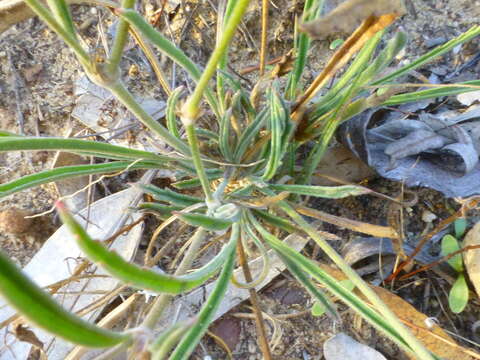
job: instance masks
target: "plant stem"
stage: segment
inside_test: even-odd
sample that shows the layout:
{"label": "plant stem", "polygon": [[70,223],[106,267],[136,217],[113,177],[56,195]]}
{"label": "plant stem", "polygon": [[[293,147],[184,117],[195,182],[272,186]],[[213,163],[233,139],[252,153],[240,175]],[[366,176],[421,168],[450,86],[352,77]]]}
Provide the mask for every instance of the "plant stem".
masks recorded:
{"label": "plant stem", "polygon": [[78,59],[81,63],[87,70],[91,70],[92,68],[89,55],[85,50],[80,44],[75,37],[62,27],[54,18],[49,11],[40,1],[36,0],[25,0],[28,6],[32,9],[34,13],[42,19],[49,27],[59,35],[62,39],[75,53]]}
{"label": "plant stem", "polygon": [[262,0],[262,18],[261,39],[260,58],[259,73],[260,77],[264,75],[265,71],[266,60],[267,52],[267,46],[268,24],[268,18],[269,4],[269,0]]}
{"label": "plant stem", "polygon": [[328,243],[324,240],[310,224],[306,221],[291,207],[284,201],[277,203],[282,210],[296,222],[320,247],[349,278],[382,315],[387,319],[394,328],[411,348],[414,353],[421,359],[425,359],[434,360],[435,358],[407,328],[401,323],[393,312],[389,309],[372,289],[363,280]]}
{"label": "plant stem", "polygon": [[173,135],[163,126],[152,118],[138,103],[131,94],[125,87],[121,81],[117,81],[112,85],[107,87],[112,93],[119,100],[146,126],[160,137],[165,142],[177,150],[186,155],[190,155],[190,150],[185,143]]}
{"label": "plant stem", "polygon": [[[183,275],[190,269],[192,264],[205,237],[206,231],[201,228],[199,228],[192,237],[191,244],[186,253],[179,266],[175,272],[175,275]],[[142,326],[153,330],[168,303],[172,300],[173,296],[168,294],[162,294],[157,297],[142,324]]]}
{"label": "plant stem", "polygon": [[210,185],[210,182],[206,173],[201,157],[198,140],[194,126],[194,123],[189,123],[188,125],[184,123],[187,137],[190,147],[191,154],[194,165],[205,195],[206,203],[209,208],[215,203]]}
{"label": "plant stem", "polygon": [[[115,36],[114,42],[111,53],[107,62],[107,71],[111,74],[116,74],[119,70],[119,66],[122,56],[123,51],[128,38],[129,23],[124,19],[120,18]],[[123,9],[130,9],[134,6],[135,0],[123,0],[121,5]]]}
{"label": "plant stem", "polygon": [[182,109],[182,118],[192,122],[196,119],[199,113],[199,104],[208,85],[209,80],[212,78],[216,71],[217,65],[224,55],[228,48],[228,46],[245,12],[251,0],[238,0],[238,1],[225,27],[223,35],[213,52],[208,62],[206,67],[201,76],[194,91]]}
{"label": "plant stem", "polygon": [[[267,338],[266,333],[262,312],[259,306],[259,303],[255,287],[249,288],[250,300],[254,311],[255,317],[255,321],[258,334],[259,338],[259,342],[262,353],[265,360],[271,360],[272,358],[271,352]],[[243,271],[245,280],[247,283],[251,283],[253,280],[248,264],[243,247],[242,241],[239,240],[237,243],[237,252],[240,266],[241,266]]]}

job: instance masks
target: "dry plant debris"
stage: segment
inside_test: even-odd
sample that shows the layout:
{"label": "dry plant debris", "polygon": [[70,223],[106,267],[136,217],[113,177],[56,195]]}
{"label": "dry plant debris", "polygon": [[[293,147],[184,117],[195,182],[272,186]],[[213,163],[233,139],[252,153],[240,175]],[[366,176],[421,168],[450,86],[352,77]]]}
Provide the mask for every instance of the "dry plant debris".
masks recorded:
{"label": "dry plant debris", "polygon": [[11,208],[0,212],[0,231],[11,234],[15,235],[20,234],[27,232],[30,228],[32,224],[32,218],[26,218],[26,216],[31,215],[27,211],[15,208]]}

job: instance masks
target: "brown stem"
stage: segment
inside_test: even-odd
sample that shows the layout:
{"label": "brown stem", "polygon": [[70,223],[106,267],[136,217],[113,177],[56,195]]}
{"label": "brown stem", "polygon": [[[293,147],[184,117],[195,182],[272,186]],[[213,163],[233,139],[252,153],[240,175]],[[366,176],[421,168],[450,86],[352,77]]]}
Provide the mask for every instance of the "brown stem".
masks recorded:
{"label": "brown stem", "polygon": [[[250,301],[254,310],[256,326],[259,337],[259,343],[263,356],[265,360],[271,360],[272,358],[271,352],[267,338],[264,323],[262,312],[260,308],[255,288],[249,288],[250,297]],[[246,282],[249,283],[253,281],[250,269],[245,254],[241,239],[237,243],[237,252],[240,264],[242,268]]]}
{"label": "brown stem", "polygon": [[443,262],[447,261],[451,258],[463,252],[480,248],[480,245],[469,245],[465,247],[449,254],[437,260],[418,269],[402,276],[398,279],[400,280],[404,280],[420,272],[426,271],[435,266]]}
{"label": "brown stem", "polygon": [[260,61],[260,71],[259,69],[260,76],[263,76],[265,71],[266,58],[267,46],[267,40],[268,20],[269,0],[262,0],[262,29],[261,38]]}
{"label": "brown stem", "polygon": [[475,207],[480,201],[480,197],[475,197],[475,198],[467,200],[457,212],[449,217],[441,221],[433,230],[422,237],[419,242],[417,246],[411,254],[407,258],[404,262],[400,264],[397,268],[385,281],[390,282],[394,280],[398,275],[403,268],[408,265],[412,262],[414,257],[418,254],[425,244],[436,234],[460,217],[464,216],[465,212]]}

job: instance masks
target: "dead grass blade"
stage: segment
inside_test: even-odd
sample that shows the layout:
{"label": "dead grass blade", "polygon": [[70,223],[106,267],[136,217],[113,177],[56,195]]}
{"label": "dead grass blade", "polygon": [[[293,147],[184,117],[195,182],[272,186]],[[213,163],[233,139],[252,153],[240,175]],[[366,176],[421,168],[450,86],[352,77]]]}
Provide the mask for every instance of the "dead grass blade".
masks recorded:
{"label": "dead grass blade", "polygon": [[360,50],[363,45],[379,31],[382,30],[388,26],[399,16],[393,13],[379,16],[371,15],[363,21],[361,25],[354,32],[335,53],[331,58],[324,69],[312,83],[301,98],[297,100],[296,104],[293,107],[292,114],[293,118],[297,120],[298,114],[303,112],[299,111],[305,103],[309,101],[336,72],[341,68],[352,58],[354,54]]}
{"label": "dead grass blade", "polygon": [[403,15],[406,11],[401,0],[386,1],[384,0],[351,0],[344,2],[324,17],[301,25],[301,29],[309,34],[312,38],[323,39],[328,37],[337,33],[351,33],[365,19],[371,16],[379,17],[383,15],[394,15],[395,17]]}
{"label": "dead grass blade", "polygon": [[375,225],[345,218],[333,215],[317,210],[302,206],[295,206],[296,211],[301,214],[307,216],[341,227],[344,227],[353,231],[359,232],[377,237],[383,237],[393,239],[399,239],[399,234],[393,228],[389,226],[385,226]]}

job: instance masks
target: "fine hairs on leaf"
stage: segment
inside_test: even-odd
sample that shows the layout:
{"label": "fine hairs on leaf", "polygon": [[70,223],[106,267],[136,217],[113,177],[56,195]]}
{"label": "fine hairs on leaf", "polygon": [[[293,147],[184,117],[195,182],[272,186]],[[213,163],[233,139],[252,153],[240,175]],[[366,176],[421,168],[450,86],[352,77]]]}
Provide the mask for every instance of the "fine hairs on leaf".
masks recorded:
{"label": "fine hairs on leaf", "polygon": [[[393,227],[371,224],[330,214],[327,209],[315,209],[305,202],[308,198],[337,199],[376,194],[365,187],[347,181],[338,186],[319,186],[311,183],[315,171],[340,126],[357,115],[367,113],[382,105],[390,106],[469,91],[478,81],[408,92],[401,82],[402,76],[480,34],[478,26],[415,60],[386,74],[407,42],[407,34],[396,30],[395,20],[404,13],[402,2],[348,0],[330,13],[322,16],[324,0],[306,0],[303,13],[294,29],[294,44],[272,70],[267,66],[270,56],[267,40],[270,33],[268,1],[262,1],[259,77],[254,83],[231,70],[229,59],[232,42],[241,43],[240,28],[253,0],[227,0],[218,2],[215,42],[207,62],[199,63],[139,12],[134,0],[124,0],[119,4],[97,0],[89,2],[108,7],[118,21],[107,58],[98,60],[78,29],[65,0],[26,0],[27,5],[73,52],[88,78],[107,91],[142,124],[158,149],[113,145],[97,136],[94,140],[19,135],[0,129],[0,152],[62,151],[90,157],[90,164],[61,167],[29,174],[0,185],[0,199],[36,186],[76,177],[112,174],[129,171],[160,170],[166,172],[164,185],[135,184],[129,189],[143,192],[144,201],[130,206],[130,212],[140,211],[154,214],[154,230],[143,264],[129,261],[108,247],[119,234],[107,239],[92,239],[91,224],[86,230],[62,203],[57,203],[57,210],[70,235],[65,241],[75,243],[86,258],[82,271],[104,271],[130,292],[143,291],[149,300],[136,303],[139,311],[120,315],[109,326],[128,324],[129,328],[117,332],[101,328],[78,317],[61,306],[27,277],[4,255],[0,253],[0,294],[30,323],[52,333],[50,352],[64,358],[62,338],[80,346],[106,348],[100,359],[120,355],[132,358],[187,359],[196,349],[225,297],[235,286],[251,291],[271,273],[267,253],[275,253],[280,262],[312,297],[314,316],[328,315],[336,321],[342,319],[334,302],[339,300],[394,342],[409,356],[424,360],[438,359],[442,355],[419,340],[326,240],[339,240],[338,236],[317,230],[305,219],[314,218],[354,231],[395,239],[400,236]],[[127,55],[130,33],[151,62],[167,96],[165,119],[153,119],[124,83],[120,64]],[[283,242],[288,233],[312,239],[325,254],[349,278],[343,283],[338,281],[315,262]],[[316,66],[308,63],[315,45],[310,35],[321,38],[340,32],[349,33],[345,41],[334,40],[335,53],[311,84],[306,82],[305,70]],[[175,296],[205,285],[212,290],[195,309],[181,310],[191,312],[189,320],[181,322],[165,310]],[[468,289],[461,254],[448,260],[458,275],[449,298],[451,310],[460,313],[468,303]],[[436,145],[431,142],[419,144],[416,138],[395,142],[384,151],[394,162],[409,156],[412,151],[431,151]],[[266,360],[272,359],[268,335],[262,328],[262,307],[252,300],[261,351]],[[260,252],[262,268],[245,282],[232,278],[236,266],[241,265],[247,275],[249,261]],[[466,231],[466,221],[455,223],[455,237],[447,235],[441,245],[445,255],[459,249],[458,240]],[[184,85],[172,91],[158,64],[172,64],[176,67],[174,83]],[[153,47],[169,59],[165,62],[154,59]],[[159,322],[166,317],[171,325],[160,329]],[[390,40],[384,41],[389,25],[393,34]]]}

